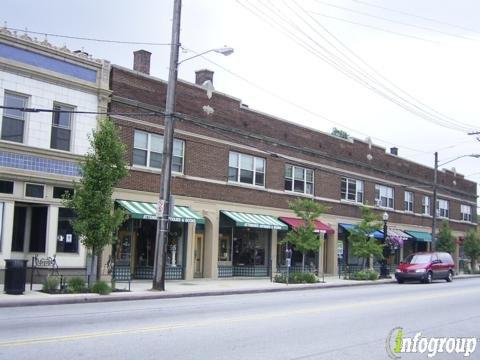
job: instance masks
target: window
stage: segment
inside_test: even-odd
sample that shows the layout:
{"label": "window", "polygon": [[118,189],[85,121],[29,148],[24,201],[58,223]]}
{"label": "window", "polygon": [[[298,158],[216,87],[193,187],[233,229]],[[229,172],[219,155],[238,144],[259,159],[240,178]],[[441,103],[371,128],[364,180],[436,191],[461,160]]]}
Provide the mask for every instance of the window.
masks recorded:
{"label": "window", "polygon": [[[138,165],[146,167],[162,169],[163,159],[163,135],[152,134],[135,130],[134,137],[133,162],[134,165]],[[173,142],[172,165],[172,171],[182,173],[183,171],[184,149],[184,141],[176,139]]]}
{"label": "window", "polygon": [[72,188],[58,187],[54,187],[53,190],[53,198],[58,199],[63,199],[64,195],[74,196],[73,195],[74,191]]}
{"label": "window", "polygon": [[28,184],[27,182],[25,189],[25,195],[26,197],[43,198],[44,196],[44,187],[43,185],[33,184]]}
{"label": "window", "polygon": [[12,181],[0,180],[0,193],[7,194],[13,194],[14,184],[14,182]]}
{"label": "window", "polygon": [[31,209],[30,239],[29,246],[29,252],[37,252],[44,253],[46,248],[46,234],[47,228],[48,206],[32,206]]}
{"label": "window", "polygon": [[389,208],[393,208],[394,206],[394,192],[393,188],[381,185],[375,185],[375,201],[377,206],[382,207]]}
{"label": "window", "polygon": [[427,215],[431,215],[430,208],[430,197],[428,196],[423,196],[422,199],[422,214]]}
{"label": "window", "polygon": [[449,218],[449,202],[446,200],[440,199],[438,200],[437,201],[437,213],[439,217]]}
{"label": "window", "polygon": [[313,170],[287,164],[285,167],[285,190],[290,191],[312,195],[313,195],[313,176],[314,178]]}
{"label": "window", "polygon": [[71,136],[72,126],[72,111],[74,111],[74,107],[65,105],[61,105],[55,104],[53,107],[52,129],[51,134],[51,148],[66,151],[70,151]]}
{"label": "window", "polygon": [[264,186],[265,178],[265,159],[235,152],[229,152],[229,161],[228,180],[231,182],[236,182],[260,186]]}
{"label": "window", "polygon": [[[4,140],[16,142],[23,143],[24,139],[24,133],[26,113],[22,111],[13,109],[4,109],[3,114],[1,133],[1,139]],[[23,108],[27,107],[28,97],[20,95],[5,93],[4,102],[4,106],[11,107],[16,107]]]}
{"label": "window", "polygon": [[73,229],[71,222],[75,219],[75,215],[72,209],[64,208],[60,208],[58,216],[57,233],[57,252],[78,253],[78,237],[74,234]]}
{"label": "window", "polygon": [[413,212],[414,210],[414,196],[413,192],[405,191],[404,196],[404,210],[409,212]]}
{"label": "window", "polygon": [[355,202],[359,203],[363,203],[364,191],[364,181],[348,178],[341,178],[341,199]]}
{"label": "window", "polygon": [[472,222],[472,210],[471,206],[462,204],[461,207],[461,220],[465,221]]}

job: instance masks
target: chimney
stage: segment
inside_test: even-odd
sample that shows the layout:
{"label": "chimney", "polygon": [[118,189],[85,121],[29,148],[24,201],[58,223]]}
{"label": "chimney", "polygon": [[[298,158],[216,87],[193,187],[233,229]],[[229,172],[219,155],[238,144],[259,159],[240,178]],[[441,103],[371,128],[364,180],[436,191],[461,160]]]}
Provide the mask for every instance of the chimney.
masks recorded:
{"label": "chimney", "polygon": [[202,69],[195,72],[196,76],[195,84],[202,86],[206,81],[210,81],[213,85],[213,78],[214,72],[210,70],[206,69]]}
{"label": "chimney", "polygon": [[150,61],[151,53],[145,50],[138,50],[134,52],[134,56],[133,69],[136,71],[149,75],[150,73]]}
{"label": "chimney", "polygon": [[390,153],[393,155],[398,156],[398,149],[397,147],[393,147],[391,148],[390,149]]}

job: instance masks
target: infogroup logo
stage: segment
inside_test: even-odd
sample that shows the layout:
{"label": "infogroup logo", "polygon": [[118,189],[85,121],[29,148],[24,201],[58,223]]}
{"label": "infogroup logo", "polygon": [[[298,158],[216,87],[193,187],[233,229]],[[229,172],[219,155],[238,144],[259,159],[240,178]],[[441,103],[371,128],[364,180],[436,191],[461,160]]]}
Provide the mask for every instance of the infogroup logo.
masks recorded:
{"label": "infogroup logo", "polygon": [[392,359],[400,359],[402,353],[414,353],[427,354],[428,358],[434,358],[438,353],[457,354],[461,354],[465,357],[469,357],[475,352],[478,340],[476,337],[423,337],[421,332],[417,332],[414,337],[406,337],[402,327],[396,327],[389,332],[386,342],[386,349],[388,356]]}

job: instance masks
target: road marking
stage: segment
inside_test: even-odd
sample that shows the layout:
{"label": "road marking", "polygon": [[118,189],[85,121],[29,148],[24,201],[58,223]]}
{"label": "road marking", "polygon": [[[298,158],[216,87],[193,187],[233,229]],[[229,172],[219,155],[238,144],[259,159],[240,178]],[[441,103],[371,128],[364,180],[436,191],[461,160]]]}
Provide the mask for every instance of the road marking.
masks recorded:
{"label": "road marking", "polygon": [[373,300],[334,305],[329,305],[316,308],[311,308],[259,314],[245,315],[220,319],[214,319],[201,321],[162,325],[156,326],[114,330],[58,336],[31,338],[12,340],[0,342],[0,348],[21,346],[25,345],[42,344],[106,337],[118,335],[159,332],[184,328],[205,327],[229,323],[249,321],[267,320],[277,318],[292,316],[317,314],[336,311],[362,308],[372,306],[388,305],[442,298],[475,293],[480,293],[480,288],[465,290],[458,290],[419,296],[420,295],[414,295],[402,297],[396,297],[391,299]]}

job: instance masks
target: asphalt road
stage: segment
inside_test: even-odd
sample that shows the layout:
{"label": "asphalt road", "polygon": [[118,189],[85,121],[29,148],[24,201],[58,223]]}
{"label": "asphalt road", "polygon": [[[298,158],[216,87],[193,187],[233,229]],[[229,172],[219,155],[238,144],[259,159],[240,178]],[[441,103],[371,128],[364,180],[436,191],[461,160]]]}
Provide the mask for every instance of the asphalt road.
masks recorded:
{"label": "asphalt road", "polygon": [[[0,359],[202,359],[388,359],[385,343],[389,332],[396,327],[402,327],[406,336],[413,336],[419,331],[424,336],[480,337],[480,278],[448,282],[440,281],[429,285],[419,284],[397,284],[261,294],[86,304],[45,306],[0,309]],[[428,359],[425,354],[401,354],[402,359]],[[462,355],[438,354],[434,359],[454,359],[467,358]],[[478,348],[469,358],[480,359],[480,340]]]}

